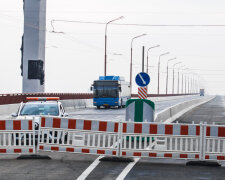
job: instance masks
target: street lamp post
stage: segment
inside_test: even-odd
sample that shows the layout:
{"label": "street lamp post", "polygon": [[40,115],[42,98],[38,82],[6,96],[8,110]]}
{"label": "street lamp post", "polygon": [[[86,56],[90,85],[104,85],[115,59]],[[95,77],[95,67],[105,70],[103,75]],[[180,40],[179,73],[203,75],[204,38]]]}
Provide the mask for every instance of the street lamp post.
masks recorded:
{"label": "street lamp post", "polygon": [[194,89],[196,94],[198,91],[198,82],[197,84],[198,80],[197,82],[198,78],[198,74],[196,73],[193,74],[195,75],[194,82],[194,86],[195,88]]}
{"label": "street lamp post", "polygon": [[177,94],[179,94],[179,88],[180,90],[179,85],[179,79],[180,75],[179,74],[180,68],[185,67],[185,65],[181,66],[178,68],[178,83]]}
{"label": "street lamp post", "polygon": [[190,94],[190,76],[188,76],[188,94]]}
{"label": "street lamp post", "polygon": [[191,94],[192,92],[192,73],[190,71],[188,81],[188,93]]}
{"label": "street lamp post", "polygon": [[107,72],[107,27],[109,23],[110,25],[110,23],[121,19],[125,17],[122,16],[121,17],[114,19],[106,23],[105,30],[105,51],[104,66],[104,76],[106,76]]}
{"label": "street lamp post", "polygon": [[177,62],[179,63],[175,63],[173,66],[173,83],[172,90],[172,94],[174,94],[174,69],[176,65],[181,64],[181,62]]}
{"label": "street lamp post", "polygon": [[148,75],[148,71],[149,65],[148,67],[149,58],[148,53],[149,55],[149,50],[155,48],[160,47],[160,45],[155,45],[157,46],[153,46],[149,48],[148,47],[147,54],[147,67],[146,71]]}
{"label": "street lamp post", "polygon": [[187,88],[186,90],[187,86],[187,74],[185,74],[185,94],[187,94],[187,90],[186,92]]}
{"label": "street lamp post", "polygon": [[143,36],[148,35],[146,34],[143,34],[136,36],[133,38],[132,37],[131,44],[131,55],[130,68],[130,84],[131,94],[132,92],[132,59],[133,47],[132,49],[134,39],[136,39]]}
{"label": "street lamp post", "polygon": [[160,76],[160,60],[161,56],[168,55],[169,53],[170,52],[165,52],[167,53],[164,53],[159,56],[158,65],[158,93],[159,95],[159,90],[160,84],[159,86]]}
{"label": "street lamp post", "polygon": [[[186,69],[182,69],[182,91],[181,89],[182,94],[184,94],[184,90],[183,79],[184,74],[183,71],[190,69],[188,68],[184,68]],[[185,89],[186,87],[186,77],[185,79]]]}
{"label": "street lamp post", "polygon": [[168,92],[168,64],[169,62],[174,60],[178,58],[175,57],[170,59],[167,61],[167,71],[166,84],[166,95]]}

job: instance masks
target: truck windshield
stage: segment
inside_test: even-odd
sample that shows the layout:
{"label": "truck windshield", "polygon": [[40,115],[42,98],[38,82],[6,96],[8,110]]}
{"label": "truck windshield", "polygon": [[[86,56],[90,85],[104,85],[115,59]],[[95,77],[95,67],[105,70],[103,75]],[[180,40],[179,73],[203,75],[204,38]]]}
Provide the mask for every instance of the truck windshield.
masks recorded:
{"label": "truck windshield", "polygon": [[49,115],[58,116],[59,114],[58,105],[56,104],[47,104],[39,103],[41,104],[36,103],[32,104],[30,103],[28,103],[24,105],[20,113],[20,115]]}
{"label": "truck windshield", "polygon": [[94,84],[94,98],[117,98],[119,94],[118,91],[119,93],[118,85],[118,81],[95,81]]}

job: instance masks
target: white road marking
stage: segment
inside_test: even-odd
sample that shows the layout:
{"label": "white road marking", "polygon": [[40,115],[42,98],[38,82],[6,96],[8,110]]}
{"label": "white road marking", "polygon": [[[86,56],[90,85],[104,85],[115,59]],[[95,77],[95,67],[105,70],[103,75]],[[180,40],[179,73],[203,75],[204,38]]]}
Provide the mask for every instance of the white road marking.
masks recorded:
{"label": "white road marking", "polygon": [[[104,157],[106,156],[99,156],[85,171],[76,179],[79,180],[85,180],[90,173],[97,167],[100,162],[99,160]],[[117,143],[116,141],[115,146],[117,146],[118,142]],[[111,147],[113,147],[112,145]]]}
{"label": "white road marking", "polygon": [[99,156],[85,171],[76,179],[79,180],[85,180],[88,176],[97,166],[100,162],[99,159],[103,158],[105,156]]}
{"label": "white road marking", "polygon": [[[117,178],[116,180],[123,180],[134,166],[140,159],[141,158],[134,158],[134,162],[129,163],[126,167],[120,174]],[[149,146],[144,150],[146,150],[150,148],[152,148],[152,146],[154,146],[155,143],[156,145],[156,141],[154,141],[152,145],[151,147]]]}
{"label": "white road marking", "polygon": [[126,167],[120,174],[117,178],[116,180],[123,180],[127,175],[133,167],[140,159],[141,158],[134,158],[134,162],[129,163]]}

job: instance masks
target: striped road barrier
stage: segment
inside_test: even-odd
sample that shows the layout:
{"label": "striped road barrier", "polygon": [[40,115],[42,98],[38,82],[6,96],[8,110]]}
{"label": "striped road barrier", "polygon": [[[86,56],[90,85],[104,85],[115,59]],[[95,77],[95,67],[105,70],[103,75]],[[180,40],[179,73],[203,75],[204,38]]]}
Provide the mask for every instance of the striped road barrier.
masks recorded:
{"label": "striped road barrier", "polygon": [[74,153],[97,154],[113,156],[118,156],[119,148],[118,144],[121,130],[119,130],[121,127],[120,123],[111,121],[84,120],[76,119],[63,118],[45,117],[41,117],[41,126],[39,136],[39,150],[44,151],[72,152]]}
{"label": "striped road barrier", "polygon": [[34,154],[35,152],[35,134],[34,121],[32,120],[0,120],[0,154]]}
{"label": "striped road barrier", "polygon": [[202,161],[212,160],[215,161],[221,161],[225,160],[225,126],[210,125],[204,124],[183,124],[173,123],[169,124],[146,122],[129,122],[125,121],[121,122],[109,121],[87,120],[63,118],[45,117],[41,117],[41,123],[39,143],[39,151],[50,151],[79,153],[99,155],[122,157],[139,157],[162,158],[180,159]]}
{"label": "striped road barrier", "polygon": [[[162,158],[180,159],[202,161],[225,161],[225,125],[194,124],[182,124],[174,123],[168,124],[152,122],[137,122],[125,121],[121,122],[109,121],[89,120],[49,117],[41,117],[41,124],[38,133],[38,151],[50,151],[75,153],[101,155],[119,157],[139,157]],[[35,135],[34,120],[30,120],[0,120],[0,154],[35,154]]]}

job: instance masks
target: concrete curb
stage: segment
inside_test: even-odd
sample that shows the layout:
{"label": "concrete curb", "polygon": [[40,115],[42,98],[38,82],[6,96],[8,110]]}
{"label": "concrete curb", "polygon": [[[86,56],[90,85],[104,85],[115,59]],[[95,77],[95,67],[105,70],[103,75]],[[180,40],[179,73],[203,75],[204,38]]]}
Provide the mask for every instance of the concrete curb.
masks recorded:
{"label": "concrete curb", "polygon": [[203,99],[197,99],[189,101],[186,101],[175,105],[164,110],[160,112],[155,115],[155,122],[159,122],[163,121],[165,123],[170,123],[174,121],[185,113],[196,107],[209,101],[215,98],[215,96],[211,96]]}

